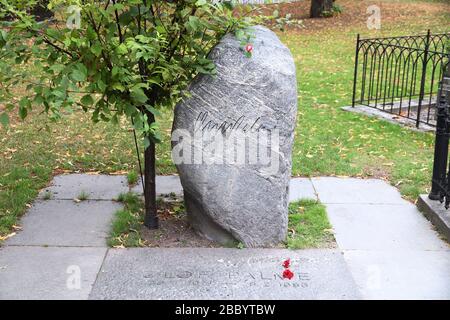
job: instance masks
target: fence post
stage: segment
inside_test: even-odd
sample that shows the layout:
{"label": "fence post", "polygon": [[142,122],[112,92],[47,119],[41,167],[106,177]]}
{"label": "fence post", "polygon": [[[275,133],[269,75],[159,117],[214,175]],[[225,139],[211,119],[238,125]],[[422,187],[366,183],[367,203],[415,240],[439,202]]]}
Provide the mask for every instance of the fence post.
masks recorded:
{"label": "fence post", "polygon": [[425,51],[424,51],[422,71],[420,89],[418,105],[417,113],[416,126],[418,128],[420,124],[420,118],[421,112],[422,102],[424,98],[425,83],[426,77],[426,71],[428,60],[428,55],[429,51],[430,41],[431,34],[430,29],[428,29],[425,46]]}
{"label": "fence post", "polygon": [[357,79],[357,75],[359,52],[360,34],[357,34],[356,50],[355,57],[354,76],[353,88],[352,107],[355,107],[356,91]]}
{"label": "fence post", "polygon": [[442,200],[448,186],[448,181],[446,181],[446,174],[448,157],[449,137],[450,130],[449,121],[450,88],[450,61],[449,61],[440,84],[437,99],[436,111],[437,115],[435,145],[432,182],[432,188],[429,197],[432,200]]}

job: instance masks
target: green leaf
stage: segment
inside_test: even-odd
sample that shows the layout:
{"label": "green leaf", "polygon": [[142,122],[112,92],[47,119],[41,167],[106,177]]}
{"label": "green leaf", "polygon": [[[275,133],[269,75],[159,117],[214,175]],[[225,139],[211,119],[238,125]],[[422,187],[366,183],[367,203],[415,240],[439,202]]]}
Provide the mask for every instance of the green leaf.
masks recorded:
{"label": "green leaf", "polygon": [[100,78],[96,83],[97,86],[100,91],[103,92],[106,90],[107,86]]}
{"label": "green leaf", "polygon": [[5,30],[0,30],[0,48],[4,47],[6,44],[7,38],[7,34]]}
{"label": "green leaf", "polygon": [[28,112],[27,108],[21,107],[19,107],[19,115],[22,120],[24,120],[27,116]]}
{"label": "green leaf", "polygon": [[206,0],[199,0],[196,2],[196,6],[199,7],[204,5],[208,3],[207,2]]}
{"label": "green leaf", "polygon": [[91,52],[97,57],[99,57],[101,55],[102,51],[102,47],[97,41],[91,48]]}
{"label": "green leaf", "polygon": [[145,137],[144,140],[144,148],[147,149],[150,145],[150,139],[147,137]]}
{"label": "green leaf", "polygon": [[197,31],[199,28],[201,24],[201,23],[198,17],[194,16],[190,16],[189,18],[188,25],[192,31]]}
{"label": "green leaf", "polygon": [[123,92],[125,91],[125,87],[120,83],[114,83],[112,86],[112,88],[115,90],[119,90],[117,91]]}
{"label": "green leaf", "polygon": [[143,89],[139,87],[135,87],[131,89],[131,98],[136,102],[140,104],[144,104],[146,103],[148,99],[146,95],[145,94]]}
{"label": "green leaf", "polygon": [[123,43],[119,45],[116,50],[119,55],[124,55],[128,53],[128,49],[126,45]]}
{"label": "green leaf", "polygon": [[94,104],[94,100],[91,95],[88,94],[88,95],[83,96],[80,101],[83,105],[89,106]]}
{"label": "green leaf", "polygon": [[149,105],[145,105],[145,108],[154,115],[156,116],[160,116],[161,114],[157,109]]}
{"label": "green leaf", "polygon": [[4,113],[0,114],[0,123],[5,127],[7,127],[9,124],[9,117],[7,113],[6,112],[2,112]]}
{"label": "green leaf", "polygon": [[78,82],[84,82],[86,80],[87,76],[87,75],[80,70],[74,70],[71,75],[73,80],[77,81]]}
{"label": "green leaf", "polygon": [[20,100],[19,105],[19,115],[22,120],[24,120],[27,116],[28,112],[28,108],[31,107],[31,101],[27,98],[29,97],[24,97]]}

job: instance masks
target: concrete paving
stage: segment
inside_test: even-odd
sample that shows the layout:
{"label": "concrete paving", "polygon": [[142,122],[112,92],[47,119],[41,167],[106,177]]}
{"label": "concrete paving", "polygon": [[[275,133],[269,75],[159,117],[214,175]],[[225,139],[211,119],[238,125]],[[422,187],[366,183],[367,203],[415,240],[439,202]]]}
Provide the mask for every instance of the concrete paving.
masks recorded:
{"label": "concrete paving", "polygon": [[[178,196],[183,196],[183,190],[179,176],[175,175],[171,175],[167,176],[156,176],[156,193],[161,196],[164,195],[168,195],[172,193]],[[132,187],[131,191],[136,193],[143,194],[142,181],[139,179],[138,183],[133,187]]]}
{"label": "concrete paving", "polygon": [[[192,248],[188,249],[108,249],[105,241],[113,215],[120,205],[112,200],[120,193],[138,189],[129,187],[124,176],[77,175],[56,176],[49,190],[53,200],[44,200],[45,189],[22,220],[23,231],[8,240],[0,250],[0,299],[169,299],[346,299],[450,299],[450,246],[442,240],[433,227],[413,205],[401,198],[398,190],[381,180],[328,177],[318,178],[293,178],[290,187],[290,200],[295,201],[303,198],[318,199],[326,205],[339,249],[331,250],[219,249]],[[158,177],[159,194],[182,194],[182,187],[177,176]],[[294,260],[293,270],[296,276],[293,280],[280,279],[282,268],[279,263],[288,257]],[[77,203],[73,201],[83,191],[88,193],[90,200]]]}
{"label": "concrete paving", "polygon": [[6,246],[0,249],[0,299],[35,299],[39,300],[62,299],[87,299],[94,283],[107,250],[106,248],[50,247]]}
{"label": "concrete paving", "polygon": [[338,178],[340,177],[320,177],[311,179],[314,187],[319,196],[319,200],[325,204],[398,204],[402,205],[406,203],[401,197],[399,191],[394,187],[382,180],[376,179]]}
{"label": "concrete paving", "polygon": [[290,179],[289,196],[289,201],[291,202],[298,201],[304,199],[312,199],[317,200],[317,194],[315,189],[310,178],[303,178],[295,177]]}
{"label": "concrete paving", "polygon": [[335,231],[335,235],[339,248],[346,250],[420,250],[424,251],[431,250],[448,250],[448,245],[440,239],[438,234],[433,230],[433,226],[420,214],[415,206],[405,201],[404,205],[378,204],[379,205],[369,204],[327,204],[327,212],[331,223]]}
{"label": "concrete paving", "polygon": [[129,191],[127,180],[125,176],[112,176],[88,174],[70,174],[68,175],[61,175],[55,176],[50,186],[41,191],[39,197],[42,198],[48,193],[51,195],[51,199],[60,200],[71,200],[78,197],[83,193],[87,195],[89,200],[110,200],[116,198],[120,193],[124,193]]}
{"label": "concrete paving", "polygon": [[364,299],[450,299],[450,245],[443,241],[432,225],[413,204],[401,198],[398,190],[381,180],[324,177],[311,179],[321,202],[326,205],[328,216],[333,227],[338,247],[343,251],[345,259]]}
{"label": "concrete paving", "polygon": [[345,259],[350,271],[358,286],[364,299],[421,299],[434,300],[439,299],[446,300],[450,299],[450,252],[440,251],[412,250],[343,250]]}
{"label": "concrete paving", "polygon": [[22,219],[21,225],[24,230],[8,240],[5,245],[53,246],[99,247],[106,247],[105,240],[110,230],[110,226],[115,212],[123,207],[118,203],[110,201],[84,201],[79,203],[69,200],[50,200],[46,201],[36,201]]}

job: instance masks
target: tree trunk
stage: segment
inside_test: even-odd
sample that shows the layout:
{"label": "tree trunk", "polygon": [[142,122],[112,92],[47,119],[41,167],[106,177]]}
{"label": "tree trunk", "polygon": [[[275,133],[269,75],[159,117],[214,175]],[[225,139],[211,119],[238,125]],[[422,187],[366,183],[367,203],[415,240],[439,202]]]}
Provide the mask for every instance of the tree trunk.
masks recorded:
{"label": "tree trunk", "polygon": [[331,12],[333,5],[334,0],[311,0],[311,9],[310,14],[311,18],[314,18],[323,17],[324,10],[325,11]]}
{"label": "tree trunk", "polygon": [[[145,215],[144,224],[147,228],[152,229],[157,229],[159,226],[157,214],[156,197],[156,185],[155,181],[156,175],[156,163],[155,148],[155,144],[150,138],[150,144],[147,148],[144,153],[144,161],[145,165],[144,170],[144,186],[145,208]],[[150,125],[155,121],[154,115],[150,113],[147,113]]]}

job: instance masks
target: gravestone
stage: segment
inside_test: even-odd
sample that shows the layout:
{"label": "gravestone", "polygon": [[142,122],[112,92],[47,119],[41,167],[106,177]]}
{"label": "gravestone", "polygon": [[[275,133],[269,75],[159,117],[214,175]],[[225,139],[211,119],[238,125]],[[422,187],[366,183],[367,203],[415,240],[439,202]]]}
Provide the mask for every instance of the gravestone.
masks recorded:
{"label": "gravestone", "polygon": [[[233,300],[332,299],[360,299],[360,293],[347,267],[343,256],[339,250],[320,249],[316,250],[254,249],[204,248],[131,248],[126,250],[120,249],[110,249],[100,271],[90,296],[92,300],[131,299],[146,300],[150,299],[159,300],[169,299],[178,300],[204,299],[209,300]],[[291,260],[291,271],[295,274],[291,280],[282,277],[283,269],[282,263],[288,256]]]}
{"label": "gravestone", "polygon": [[200,75],[193,81],[189,89],[191,95],[176,106],[172,136],[173,158],[179,172],[184,191],[187,212],[194,228],[209,239],[228,244],[238,241],[249,247],[273,246],[284,240],[287,234],[289,181],[291,173],[291,155],[297,111],[297,85],[295,64],[288,48],[281,43],[276,34],[264,27],[258,26],[249,29],[252,39],[253,50],[251,58],[245,55],[245,46],[234,35],[228,35],[210,52],[217,69],[217,76]]}

